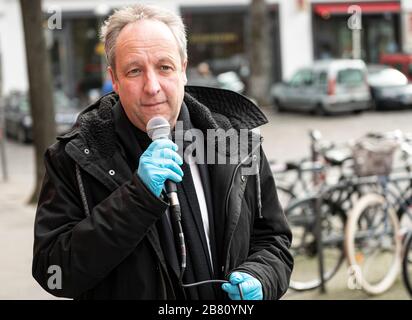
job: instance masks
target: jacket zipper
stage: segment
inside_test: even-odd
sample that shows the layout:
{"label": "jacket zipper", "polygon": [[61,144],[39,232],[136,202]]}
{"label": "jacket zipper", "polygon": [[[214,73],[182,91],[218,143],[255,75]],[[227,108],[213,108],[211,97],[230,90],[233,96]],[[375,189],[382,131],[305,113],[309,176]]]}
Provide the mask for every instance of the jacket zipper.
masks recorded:
{"label": "jacket zipper", "polygon": [[[238,170],[241,165],[251,158],[252,154],[254,153],[256,149],[260,148],[263,139],[264,138],[260,137],[260,143],[249,153],[247,157],[240,162],[236,167],[231,178],[231,183],[227,195],[226,193],[225,208],[225,215],[227,215],[229,202],[229,197],[231,193],[233,186],[235,177]],[[224,256],[226,260],[222,270],[226,277],[227,260],[230,247],[232,239],[232,237],[231,237],[228,244],[227,249]],[[259,175],[259,171],[257,174]]]}

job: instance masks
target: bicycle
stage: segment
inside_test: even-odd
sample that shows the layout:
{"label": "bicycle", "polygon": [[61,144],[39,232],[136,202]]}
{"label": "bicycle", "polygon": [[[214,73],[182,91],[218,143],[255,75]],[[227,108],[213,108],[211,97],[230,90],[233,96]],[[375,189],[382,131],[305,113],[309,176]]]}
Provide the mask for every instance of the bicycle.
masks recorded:
{"label": "bicycle", "polygon": [[323,253],[324,266],[325,266],[323,274],[324,281],[330,280],[336,273],[344,261],[343,246],[343,232],[346,219],[345,213],[341,207],[330,201],[322,201],[318,207],[318,198],[314,196],[292,202],[286,209],[285,213],[292,230],[293,238],[291,247],[291,251],[295,259],[294,270],[290,283],[290,288],[299,291],[304,291],[314,289],[321,285],[321,279],[319,275],[318,262],[319,249],[318,251],[317,219],[321,219],[322,223],[321,226]]}
{"label": "bicycle", "polygon": [[[341,147],[328,141],[323,140],[319,131],[313,130],[309,132],[311,144],[311,159],[305,158],[298,162],[288,162],[284,164],[278,164],[274,162],[270,162],[272,170],[277,177],[283,177],[283,179],[276,179],[278,196],[292,230],[293,237],[291,249],[295,259],[295,269],[290,284],[291,288],[298,291],[310,290],[319,286],[321,282],[318,270],[318,245],[316,241],[316,216],[317,209],[316,205],[317,193],[321,193],[330,184],[328,177],[330,168],[337,168],[338,172],[335,179],[342,181],[348,180],[348,174],[344,171],[348,166],[344,167],[351,158],[347,153],[341,152]],[[332,278],[344,261],[343,238],[343,232],[346,219],[345,209],[352,201],[353,196],[361,192],[357,186],[346,185],[345,188],[336,189],[323,195],[324,199],[320,205],[325,259],[324,279],[328,280]]]}
{"label": "bicycle", "polygon": [[269,161],[271,168],[273,174],[277,177],[276,182],[276,187],[279,200],[283,208],[286,208],[292,200],[302,197],[302,194],[309,194],[312,188],[309,179],[305,177],[307,173],[311,175],[315,171],[322,171],[326,168],[321,164],[304,161],[298,162],[287,162],[284,164],[278,164],[273,161]]}
{"label": "bicycle", "polygon": [[[295,269],[289,286],[293,289],[299,291],[314,289],[330,279],[335,275],[345,258],[344,244],[346,217],[346,212],[352,209],[355,202],[365,194],[378,191],[379,187],[376,177],[368,178],[351,177],[350,175],[341,175],[338,184],[329,186],[325,183],[320,186],[318,192],[302,199],[293,198],[289,206],[284,210],[292,229],[293,237],[291,249],[295,259]],[[319,272],[319,245],[317,239],[320,236],[324,253],[323,274]],[[317,216],[321,221],[321,234],[316,234],[316,220]],[[405,199],[401,199],[392,189],[390,194],[401,202],[407,203]],[[320,202],[317,208],[316,201]]]}
{"label": "bicycle", "polygon": [[[346,221],[346,208],[351,205],[354,199],[364,192],[358,186],[346,183],[351,175],[345,171],[350,167],[346,165],[351,159],[350,155],[341,152],[342,146],[338,148],[335,144],[321,140],[320,132],[312,130],[310,134],[311,144],[311,159],[306,158],[297,163],[289,162],[284,165],[272,164],[272,169],[276,175],[287,173],[291,177],[293,172],[296,176],[289,180],[289,184],[281,183],[288,179],[277,181],[278,196],[285,210],[285,214],[291,227],[293,236],[291,250],[295,259],[295,267],[290,284],[291,288],[298,291],[303,291],[317,288],[321,283],[318,267],[318,244],[316,240],[316,226],[317,210],[320,209],[322,236],[322,245],[324,249],[324,269],[323,280],[327,281],[333,277],[339,269],[345,257],[343,247],[343,232]],[[337,168],[338,172],[335,179],[347,184],[343,187],[330,189],[325,192],[329,185],[328,177],[330,168]],[[321,193],[323,198],[318,209],[316,202]]]}
{"label": "bicycle", "polygon": [[285,163],[278,163],[273,160],[269,160],[272,172],[276,178],[278,193],[283,207],[286,208],[290,201],[295,199],[304,197],[314,193],[326,183],[330,168],[338,168],[337,179],[338,180],[345,176],[344,169],[345,164],[349,162],[351,156],[346,152],[341,150],[342,147],[328,141],[322,139],[321,133],[317,130],[309,130],[310,144],[310,158],[306,157],[298,161],[289,161]]}
{"label": "bicycle", "polygon": [[381,294],[391,287],[395,280],[399,272],[401,263],[400,259],[402,244],[399,234],[400,230],[399,221],[394,208],[389,205],[385,197],[379,194],[375,194],[371,193],[361,197],[349,215],[345,232],[345,246],[348,262],[351,269],[355,271],[354,275],[357,282],[363,290],[372,295]]}
{"label": "bicycle", "polygon": [[[401,264],[402,239],[400,229],[399,216],[406,215],[412,219],[412,213],[410,209],[410,199],[404,197],[400,183],[405,182],[410,184],[411,178],[409,165],[406,166],[406,173],[396,176],[390,176],[394,151],[399,144],[395,144],[393,139],[388,141],[387,137],[378,137],[392,143],[392,145],[387,145],[386,150],[368,149],[362,150],[363,164],[357,168],[359,175],[364,176],[376,173],[378,190],[364,195],[356,203],[350,212],[345,229],[345,250],[350,268],[354,271],[355,280],[365,292],[371,295],[381,294],[390,288],[398,276]],[[389,185],[397,187],[390,189]],[[373,165],[379,164],[377,168]]]}

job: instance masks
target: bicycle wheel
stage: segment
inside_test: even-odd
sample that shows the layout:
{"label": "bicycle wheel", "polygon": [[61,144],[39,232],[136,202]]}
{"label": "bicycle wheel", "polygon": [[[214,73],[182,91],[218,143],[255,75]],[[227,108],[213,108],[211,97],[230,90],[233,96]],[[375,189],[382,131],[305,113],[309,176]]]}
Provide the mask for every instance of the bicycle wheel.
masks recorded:
{"label": "bicycle wheel", "polygon": [[[318,260],[318,251],[316,237],[316,199],[312,198],[306,198],[306,199],[295,201],[285,210],[285,213],[292,231],[293,238],[291,247],[291,251],[294,257],[294,268],[289,287],[297,291],[302,291],[314,289],[321,285]],[[326,201],[322,201],[320,208],[322,219],[322,236],[324,271],[323,277],[325,281],[330,280],[338,270],[344,259],[343,242],[345,219],[345,215],[343,211],[333,203]]]}
{"label": "bicycle wheel", "polygon": [[399,234],[399,222],[395,210],[389,206],[383,197],[377,194],[367,194],[360,198],[353,208],[349,215],[345,232],[345,249],[350,267],[354,272],[355,281],[363,290],[369,294],[374,295],[381,294],[391,287],[398,275],[400,269],[401,261],[400,257],[402,244]]}
{"label": "bicycle wheel", "polygon": [[412,299],[412,231],[409,231],[405,244],[404,249],[402,264],[402,273],[403,281],[408,292]]}

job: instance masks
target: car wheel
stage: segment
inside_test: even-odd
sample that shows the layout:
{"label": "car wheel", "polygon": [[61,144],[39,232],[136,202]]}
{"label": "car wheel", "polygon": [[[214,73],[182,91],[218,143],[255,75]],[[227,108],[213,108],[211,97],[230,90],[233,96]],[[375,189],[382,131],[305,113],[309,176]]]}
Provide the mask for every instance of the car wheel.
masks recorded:
{"label": "car wheel", "polygon": [[317,104],[315,108],[313,113],[317,116],[327,116],[328,114],[328,112],[327,112],[322,104]]}
{"label": "car wheel", "polygon": [[378,110],[377,103],[375,100],[371,100],[370,105],[370,109],[368,110],[372,111],[376,111]]}

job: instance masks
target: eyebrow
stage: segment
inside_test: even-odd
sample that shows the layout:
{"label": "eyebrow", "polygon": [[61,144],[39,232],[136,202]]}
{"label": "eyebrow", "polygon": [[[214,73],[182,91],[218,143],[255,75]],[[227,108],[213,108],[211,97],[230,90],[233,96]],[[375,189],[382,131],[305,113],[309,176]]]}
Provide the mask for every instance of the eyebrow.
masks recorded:
{"label": "eyebrow", "polygon": [[169,63],[174,64],[172,65],[176,67],[177,63],[178,62],[174,60],[176,59],[172,59],[171,57],[162,57],[164,58],[160,58],[158,61],[158,63]]}
{"label": "eyebrow", "polygon": [[[164,57],[160,57],[157,61],[157,64],[162,63],[170,63],[176,68],[178,65],[178,61],[177,61],[171,57],[166,56],[162,56]],[[131,62],[126,63],[122,69],[124,71],[126,71],[133,66],[141,67],[141,65],[138,61],[134,60],[129,61]]]}
{"label": "eyebrow", "polygon": [[135,61],[130,61],[132,62],[129,62],[125,65],[124,65],[122,69],[124,70],[122,71],[127,71],[130,67],[135,66],[139,66],[139,63]]}

